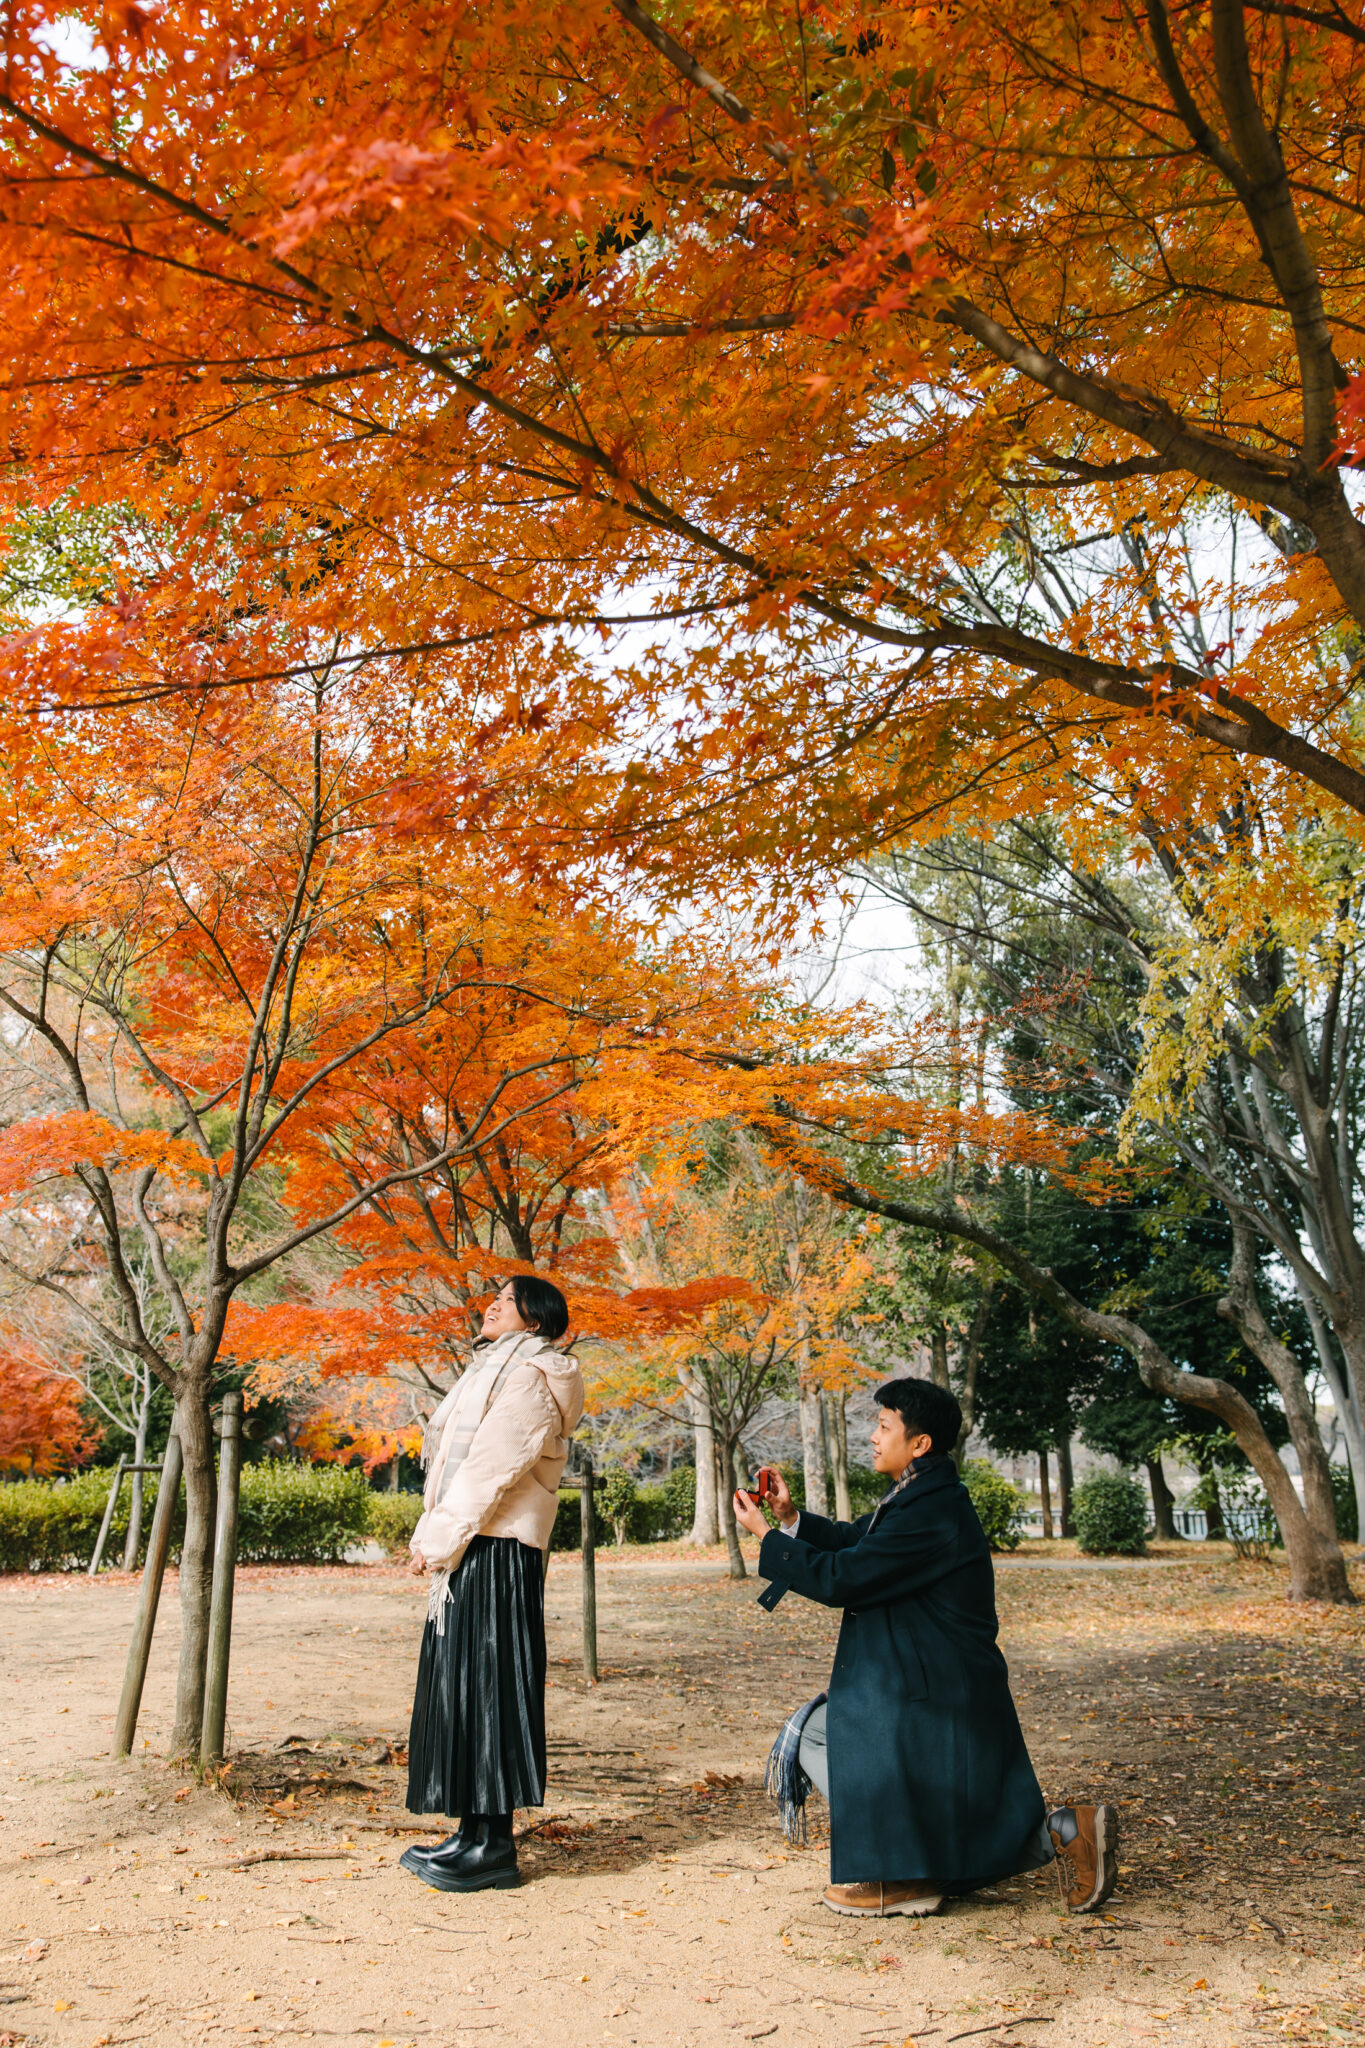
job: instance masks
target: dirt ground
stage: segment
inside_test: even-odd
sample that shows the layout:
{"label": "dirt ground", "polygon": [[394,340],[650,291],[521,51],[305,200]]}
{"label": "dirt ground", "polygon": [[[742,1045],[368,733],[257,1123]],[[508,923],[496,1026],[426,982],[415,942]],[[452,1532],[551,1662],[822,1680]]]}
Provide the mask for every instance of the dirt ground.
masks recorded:
{"label": "dirt ground", "polygon": [[524,1815],[523,1888],[462,1898],[432,1893],[396,1867],[406,1840],[401,1755],[426,1592],[392,1568],[248,1569],[239,1576],[230,1716],[237,1767],[215,1788],[166,1766],[176,1629],[170,1580],[134,1759],[115,1764],[106,1753],[137,1586],[124,1577],[0,1581],[0,2044],[193,2044],[309,2040],[414,2048],[445,2044],[723,2043],[757,2039],[806,2048],[1015,2043],[1028,2048],[1166,2040],[1216,2048],[1272,2040],[1333,2041],[1359,2029],[1365,1912],[1360,1857],[1365,1611],[1289,1608],[1280,1573],[1192,1544],[1138,1566],[1084,1567],[1055,1545],[1001,1565],[1002,1634],[1032,1752],[1049,1799],[1112,1799],[1122,1808],[1123,1877],[1105,1918],[1066,1917],[1050,1871],[956,1903],[932,1920],[853,1923],[822,1907],[826,1846],[787,1847],[760,1786],[763,1760],[780,1719],[826,1680],[836,1620],[791,1597],[769,1618],[715,1560],[675,1551],[606,1553],[598,1569],[602,1682],[591,1689],[580,1672],[578,1560],[556,1555],[549,1576],[551,1781],[545,1813]]}

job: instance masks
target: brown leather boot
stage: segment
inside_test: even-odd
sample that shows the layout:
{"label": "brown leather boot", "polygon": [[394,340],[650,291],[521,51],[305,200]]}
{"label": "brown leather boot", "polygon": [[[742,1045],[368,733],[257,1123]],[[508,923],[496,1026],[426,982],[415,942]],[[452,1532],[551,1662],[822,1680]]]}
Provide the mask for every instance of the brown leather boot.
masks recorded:
{"label": "brown leather boot", "polygon": [[1095,1910],[1111,1896],[1117,1878],[1118,1814],[1114,1805],[1061,1807],[1048,1814],[1047,1824],[1057,1861],[1058,1882],[1068,1910],[1082,1912]]}
{"label": "brown leather boot", "polygon": [[823,1900],[831,1910],[846,1915],[862,1917],[919,1916],[936,1912],[943,1903],[943,1891],[931,1879],[890,1883],[874,1882],[827,1887]]}

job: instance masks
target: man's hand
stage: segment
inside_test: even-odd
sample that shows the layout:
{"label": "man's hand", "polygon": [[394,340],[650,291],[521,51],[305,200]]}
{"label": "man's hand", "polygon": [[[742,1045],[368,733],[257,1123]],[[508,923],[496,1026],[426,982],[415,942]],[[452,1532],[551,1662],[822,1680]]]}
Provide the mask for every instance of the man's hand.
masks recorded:
{"label": "man's hand", "polygon": [[766,1471],[769,1481],[769,1489],[766,1497],[780,1524],[788,1523],[796,1512],[790,1491],[780,1472],[776,1468],[763,1467],[760,1474]]}
{"label": "man's hand", "polygon": [[425,1576],[431,1568],[421,1553],[413,1553],[408,1569],[409,1575],[418,1576]]}
{"label": "man's hand", "polygon": [[734,1497],[734,1512],[737,1523],[748,1532],[760,1538],[764,1537],[769,1531],[769,1525],[757,1500],[745,1492],[737,1491]]}

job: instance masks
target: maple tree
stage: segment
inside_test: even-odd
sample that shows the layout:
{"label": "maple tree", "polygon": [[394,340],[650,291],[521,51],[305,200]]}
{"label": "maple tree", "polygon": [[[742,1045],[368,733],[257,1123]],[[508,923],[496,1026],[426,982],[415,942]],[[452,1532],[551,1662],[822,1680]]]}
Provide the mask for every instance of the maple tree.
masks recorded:
{"label": "maple tree", "polygon": [[[136,503],[135,538],[98,551],[81,635],[37,625],[6,652],[10,729],[62,709],[250,692],[330,658],[404,701],[459,673],[466,698],[439,697],[447,757],[407,808],[448,806],[453,778],[479,844],[541,879],[573,863],[628,856],[660,892],[736,874],[787,899],[822,886],[830,862],[914,828],[1011,809],[1233,825],[1227,886],[1268,909],[1286,866],[1261,855],[1316,805],[1365,810],[1353,725],[1363,557],[1337,417],[1360,313],[1355,191],[1363,42],[1335,10],[1232,4],[1106,10],[1017,0],[1005,17],[975,0],[877,11],[722,6],[448,10],[417,4],[201,12],[178,5],[91,7],[65,44],[36,5],[8,7],[3,125],[6,496],[29,522],[64,504],[105,522]],[[900,1105],[878,1124],[911,1158],[945,1118]],[[1194,583],[1237,615],[1221,640],[1190,625]],[[768,1049],[775,1104],[807,1087]],[[1186,1374],[1178,1398],[1225,1401]]]}
{"label": "maple tree", "polygon": [[0,1473],[28,1476],[47,1476],[67,1469],[88,1455],[97,1443],[81,1410],[77,1387],[50,1372],[42,1361],[7,1347],[0,1354]]}
{"label": "maple tree", "polygon": [[[573,697],[587,715],[624,719],[638,744],[598,792],[593,828],[663,846],[666,872],[719,856],[722,817],[738,826],[736,852],[811,867],[837,845],[963,805],[1077,803],[1086,777],[1122,788],[1134,812],[1210,815],[1235,791],[1274,807],[1322,799],[1365,810],[1353,736],[1354,635],[1365,620],[1365,546],[1348,492],[1338,412],[1361,310],[1355,191],[1365,44],[1337,9],[1150,0],[1135,10],[1015,0],[1005,16],[975,0],[879,9],[602,3],[573,11],[336,5],[201,13],[166,2],[90,9],[87,54],[60,47],[38,6],[10,6],[5,89],[6,425],[30,497],[68,488],[92,506],[134,492],[147,511],[232,512],[254,538],[287,524],[298,608],[334,618],[352,595],[360,654],[492,641],[629,614],[690,622],[681,639],[657,632],[616,693],[589,661],[573,662]],[[1198,579],[1255,593],[1246,618],[1221,642],[1186,634],[1190,521],[1199,528]],[[181,681],[227,681],[251,651],[242,646]],[[640,714],[671,709],[651,738]]]}
{"label": "maple tree", "polygon": [[[457,705],[355,688],[346,674],[318,668],[311,682],[210,700],[190,719],[176,697],[140,704],[117,723],[63,719],[11,740],[5,786],[0,998],[9,1017],[10,1119],[0,1137],[1,1260],[14,1283],[48,1295],[173,1391],[186,1475],[187,1522],[180,1576],[183,1627],[174,1745],[191,1751],[199,1735],[215,1496],[209,1397],[230,1354],[232,1305],[323,1234],[485,1147],[580,1082],[606,1048],[651,1049],[676,1015],[702,1009],[685,945],[650,967],[630,917],[527,879],[469,839],[448,781],[434,821],[427,806],[454,730]],[[431,1070],[447,1073],[419,1158],[402,1147]],[[99,639],[99,623],[66,627],[75,654]],[[131,1276],[145,1262],[155,1278],[152,1302]],[[717,970],[710,1001],[723,1004],[733,991]]]}

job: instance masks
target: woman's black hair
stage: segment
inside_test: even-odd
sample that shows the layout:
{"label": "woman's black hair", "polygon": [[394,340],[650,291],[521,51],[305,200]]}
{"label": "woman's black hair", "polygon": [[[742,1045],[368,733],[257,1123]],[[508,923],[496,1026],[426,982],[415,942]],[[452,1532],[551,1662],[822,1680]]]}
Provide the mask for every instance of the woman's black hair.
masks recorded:
{"label": "woman's black hair", "polygon": [[951,1454],[956,1447],[963,1420],[961,1408],[951,1392],[928,1380],[908,1377],[888,1382],[876,1391],[874,1398],[880,1408],[889,1409],[899,1415],[909,1435],[928,1434],[935,1454]]}
{"label": "woman's black hair", "polygon": [[552,1342],[563,1336],[569,1325],[568,1305],[562,1292],[552,1283],[536,1275],[516,1274],[510,1281],[516,1309],[522,1321],[544,1338]]}

